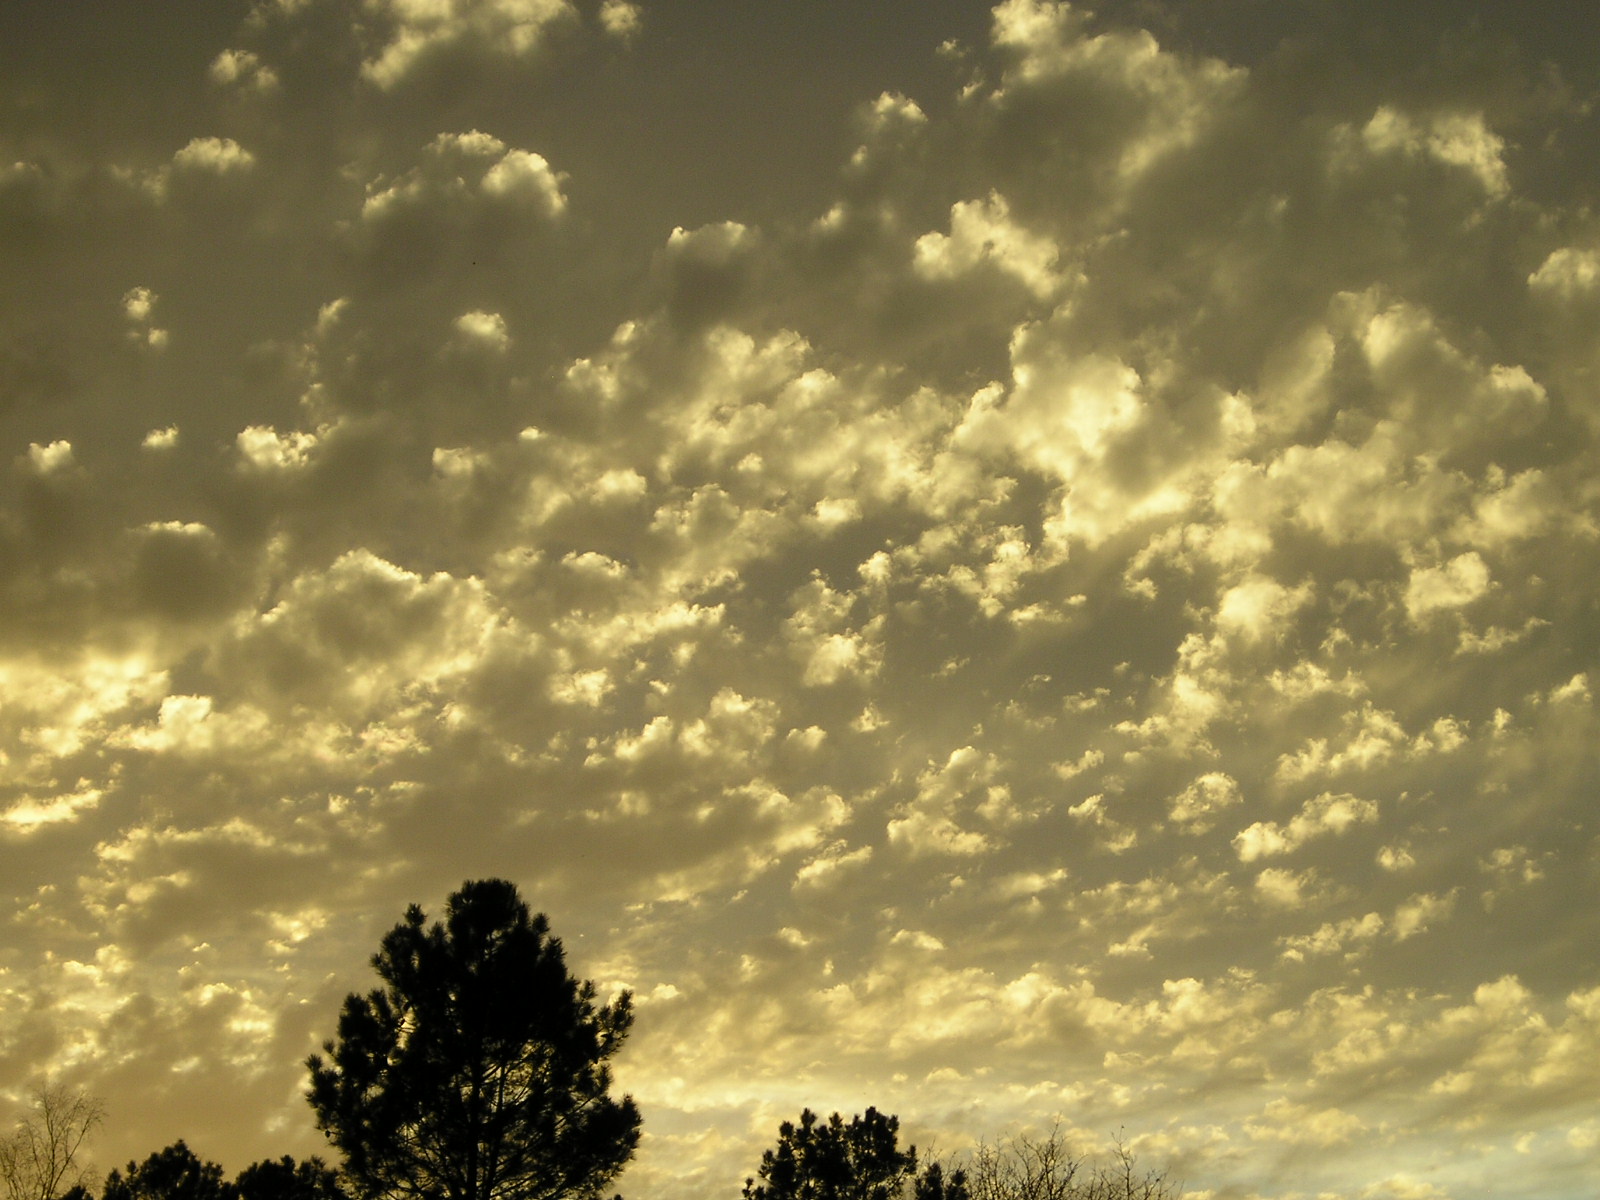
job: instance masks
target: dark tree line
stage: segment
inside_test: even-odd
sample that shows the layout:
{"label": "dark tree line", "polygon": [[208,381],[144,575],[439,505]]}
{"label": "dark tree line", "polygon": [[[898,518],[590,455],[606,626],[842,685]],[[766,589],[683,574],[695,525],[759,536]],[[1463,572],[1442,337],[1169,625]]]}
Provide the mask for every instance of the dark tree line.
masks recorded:
{"label": "dark tree line", "polygon": [[[318,1158],[259,1161],[228,1180],[220,1166],[197,1157],[182,1140],[106,1176],[99,1200],[600,1200],[639,1144],[640,1114],[630,1096],[612,1097],[609,1061],[625,1041],[633,1020],[629,993],[600,1004],[592,983],[574,978],[543,914],[533,914],[509,881],[470,881],[448,898],[444,918],[431,924],[415,904],[384,938],[372,962],[382,986],[345,998],[335,1038],[308,1059],[310,1108],[341,1161],[337,1170]],[[1059,1134],[984,1146],[961,1162],[919,1164],[915,1146],[900,1148],[898,1118],[870,1108],[846,1122],[837,1112],[824,1121],[808,1109],[781,1129],[743,1190],[743,1200],[1170,1200],[1181,1194],[1162,1174],[1138,1171],[1124,1148],[1110,1167],[1094,1167],[1072,1154]],[[100,1107],[79,1094],[44,1089],[12,1139],[0,1143],[0,1179],[8,1200],[96,1200],[76,1151],[100,1118]]]}
{"label": "dark tree line", "polygon": [[100,1200],[353,1200],[340,1183],[339,1174],[316,1157],[297,1163],[291,1156],[257,1162],[245,1168],[233,1179],[228,1181],[220,1164],[200,1159],[182,1139],[138,1162],[129,1162],[125,1171],[114,1170],[107,1176]]}
{"label": "dark tree line", "polygon": [[824,1123],[808,1108],[797,1123],[783,1122],[774,1148],[765,1151],[756,1176],[745,1181],[742,1200],[1180,1200],[1183,1190],[1163,1173],[1139,1168],[1131,1151],[1119,1140],[1109,1161],[1096,1162],[1074,1151],[1059,1127],[1040,1137],[1021,1136],[983,1145],[957,1159],[931,1161],[919,1169],[916,1147],[898,1147],[898,1119],[870,1109],[847,1124],[837,1112]]}
{"label": "dark tree line", "polygon": [[809,1109],[803,1110],[798,1123],[782,1122],[776,1146],[764,1153],[756,1177],[745,1180],[743,1200],[902,1200],[969,1200],[964,1170],[954,1169],[947,1178],[942,1163],[932,1162],[918,1172],[916,1147],[901,1150],[898,1145],[898,1118],[869,1107],[864,1115],[854,1116],[847,1125],[837,1112],[824,1123]]}

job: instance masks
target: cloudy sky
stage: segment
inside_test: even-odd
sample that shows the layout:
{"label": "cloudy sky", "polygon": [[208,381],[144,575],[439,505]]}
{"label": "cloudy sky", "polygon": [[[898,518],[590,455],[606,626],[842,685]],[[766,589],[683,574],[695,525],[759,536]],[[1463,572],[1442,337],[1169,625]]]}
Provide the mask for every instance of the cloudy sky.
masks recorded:
{"label": "cloudy sky", "polygon": [[799,1108],[897,1111],[914,1141],[946,1150],[1056,1122],[1086,1152],[1116,1135],[1214,1200],[1587,1198],[1600,1165],[1600,45],[1583,1],[1004,0],[274,0],[94,6],[12,0],[0,25],[0,1092],[50,1075],[103,1098],[102,1169],[179,1139],[227,1166],[316,1151],[301,1067],[408,901],[433,909],[466,878],[508,876],[564,937],[575,972],[637,995],[638,1020],[617,1072],[643,1108],[646,1138],[621,1187],[634,1200],[728,1197]]}

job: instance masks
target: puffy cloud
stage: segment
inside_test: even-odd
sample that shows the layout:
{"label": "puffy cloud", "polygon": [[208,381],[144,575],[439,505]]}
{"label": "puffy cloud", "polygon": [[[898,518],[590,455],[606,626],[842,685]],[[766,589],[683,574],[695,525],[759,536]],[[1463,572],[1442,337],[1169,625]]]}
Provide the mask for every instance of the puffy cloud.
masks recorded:
{"label": "puffy cloud", "polygon": [[1274,822],[1256,822],[1235,836],[1233,844],[1241,862],[1245,862],[1290,853],[1311,840],[1330,833],[1339,834],[1357,824],[1377,822],[1379,806],[1374,802],[1346,794],[1323,793],[1305,803],[1300,812],[1284,826]]}
{"label": "puffy cloud", "polygon": [[264,93],[273,91],[279,84],[278,76],[271,67],[264,65],[257,54],[247,50],[226,49],[219,53],[208,69],[208,75],[216,84]]}
{"label": "puffy cloud", "polygon": [[504,198],[515,198],[539,207],[552,216],[558,215],[567,203],[561,192],[559,179],[542,156],[529,151],[512,149],[499,158],[482,177],[482,189],[487,195]]}
{"label": "puffy cloud", "polygon": [[1381,105],[1360,131],[1360,141],[1373,154],[1396,154],[1431,157],[1439,162],[1472,174],[1490,196],[1499,196],[1509,188],[1503,158],[1504,142],[1486,126],[1482,113],[1436,112],[1420,120],[1385,104]]}
{"label": "puffy cloud", "polygon": [[1365,946],[1384,929],[1384,921],[1379,913],[1370,912],[1359,918],[1349,918],[1336,922],[1325,923],[1311,934],[1290,936],[1280,939],[1283,946],[1283,957],[1298,962],[1313,957],[1332,954],[1344,954],[1348,956],[1360,953]]}
{"label": "puffy cloud", "polygon": [[886,826],[891,845],[901,846],[913,856],[934,855],[964,856],[980,854],[991,845],[982,830],[970,828],[973,810],[981,810],[983,801],[1004,802],[1003,785],[994,785],[999,763],[968,745],[953,751],[942,765],[931,765],[918,775],[915,797]]}
{"label": "puffy cloud", "polygon": [[1216,619],[1219,629],[1255,641],[1273,637],[1276,628],[1311,599],[1311,588],[1305,584],[1291,590],[1271,579],[1256,577],[1244,580],[1225,591],[1220,598]]}
{"label": "puffy cloud", "polygon": [[378,0],[369,6],[384,30],[382,46],[362,64],[362,74],[381,88],[394,88],[452,52],[472,51],[522,57],[537,49],[552,24],[571,17],[573,9],[565,0]]}
{"label": "puffy cloud", "polygon": [[1442,895],[1425,893],[1416,895],[1401,905],[1396,911],[1392,925],[1395,940],[1403,941],[1424,932],[1439,921],[1448,919],[1454,910],[1456,895],[1452,892]]}
{"label": "puffy cloud", "polygon": [[1364,1187],[1360,1194],[1363,1200],[1430,1200],[1450,1200],[1450,1193],[1433,1183],[1405,1175],[1397,1175]]}
{"label": "puffy cloud", "polygon": [[645,22],[642,7],[627,0],[603,0],[599,10],[599,20],[604,30],[612,36],[625,39],[637,36]]}
{"label": "puffy cloud", "polygon": [[69,473],[76,465],[72,444],[65,440],[55,440],[45,445],[30,443],[26,456],[19,458],[18,463],[39,476],[47,476]]}
{"label": "puffy cloud", "polygon": [[475,310],[459,316],[454,323],[457,331],[468,344],[476,344],[497,352],[504,352],[509,344],[509,337],[503,317],[496,313]]}
{"label": "puffy cloud", "polygon": [[43,798],[25,797],[15,802],[0,815],[0,821],[17,831],[26,833],[40,826],[76,820],[81,814],[98,806],[103,793],[93,788],[86,788],[71,793]]}
{"label": "puffy cloud", "polygon": [[958,202],[951,210],[951,234],[925,233],[914,245],[914,261],[917,272],[930,279],[950,278],[987,264],[1013,277],[1039,299],[1046,299],[1061,286],[1055,270],[1060,251],[1050,239],[1032,234],[1012,221],[1005,198],[994,192],[984,201]]}
{"label": "puffy cloud", "polygon": [[1209,772],[1198,777],[1170,801],[1169,810],[1171,819],[1194,833],[1204,833],[1215,825],[1221,811],[1239,805],[1242,799],[1237,781],[1222,772]]}
{"label": "puffy cloud", "polygon": [[1600,253],[1588,248],[1563,247],[1551,252],[1542,264],[1528,278],[1528,286],[1537,292],[1543,292],[1568,301],[1584,298],[1600,288]]}
{"label": "puffy cloud", "polygon": [[[539,153],[508,147],[496,138],[475,130],[462,134],[440,134],[425,150],[423,163],[396,180],[380,179],[371,182],[361,210],[362,221],[369,225],[395,224],[406,219],[438,219],[454,210],[470,205],[475,195],[550,218],[560,215],[566,204],[558,176]],[[461,170],[476,179],[469,185]]]}
{"label": "puffy cloud", "polygon": [[1287,909],[1299,909],[1311,901],[1306,889],[1314,879],[1314,871],[1307,871],[1298,873],[1284,868],[1266,868],[1257,875],[1255,881],[1255,890],[1265,904],[1271,907]]}
{"label": "puffy cloud", "polygon": [[177,426],[173,425],[149,431],[144,437],[141,443],[142,447],[149,450],[165,450],[176,446],[179,440],[180,432]]}
{"label": "puffy cloud", "polygon": [[1417,568],[1412,571],[1405,595],[1406,611],[1414,621],[1439,610],[1459,608],[1483,595],[1490,587],[1490,573],[1479,553],[1468,551],[1437,567]]}
{"label": "puffy cloud", "polygon": [[225,175],[251,170],[255,163],[255,156],[231,138],[210,136],[194,138],[174,154],[172,161],[175,168],[180,170]]}
{"label": "puffy cloud", "polygon": [[393,691],[429,688],[447,676],[470,668],[500,624],[495,610],[475,581],[458,581],[441,572],[425,578],[387,563],[366,551],[350,551],[320,572],[308,572],[295,579],[271,608],[241,625],[218,650],[238,689],[286,701],[304,695],[338,707],[339,696],[360,707],[389,702]]}
{"label": "puffy cloud", "polygon": [[320,440],[316,434],[300,431],[292,431],[285,436],[272,427],[249,426],[239,432],[234,442],[241,466],[262,471],[284,471],[302,468],[309,462]]}
{"label": "puffy cloud", "polygon": [[1008,60],[1000,83],[986,99],[996,111],[1002,137],[1016,137],[1043,113],[1064,113],[1075,103],[1093,105],[1102,120],[1071,142],[1057,142],[1058,166],[1078,169],[1094,183],[1115,191],[1129,188],[1167,156],[1192,144],[1243,81],[1242,74],[1215,60],[1190,62],[1164,51],[1146,31],[1089,33],[1084,12],[1058,0],[1007,0],[993,9],[993,44]]}

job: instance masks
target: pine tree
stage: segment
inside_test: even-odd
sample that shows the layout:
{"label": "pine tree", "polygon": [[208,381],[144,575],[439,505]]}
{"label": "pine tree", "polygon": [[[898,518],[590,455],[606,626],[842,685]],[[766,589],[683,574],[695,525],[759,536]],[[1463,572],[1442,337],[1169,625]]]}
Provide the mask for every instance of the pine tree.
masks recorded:
{"label": "pine tree", "polygon": [[386,936],[372,962],[384,986],[346,999],[335,1039],[307,1061],[312,1080],[308,1096],[319,1126],[344,1156],[345,1177],[361,1200],[592,1200],[621,1171],[637,1145],[640,1117],[631,1097],[612,1099],[607,1060],[619,1049],[632,1023],[630,995],[597,1005],[593,986],[568,974],[562,945],[505,880],[469,882],[448,899],[444,921],[430,926],[416,904]]}

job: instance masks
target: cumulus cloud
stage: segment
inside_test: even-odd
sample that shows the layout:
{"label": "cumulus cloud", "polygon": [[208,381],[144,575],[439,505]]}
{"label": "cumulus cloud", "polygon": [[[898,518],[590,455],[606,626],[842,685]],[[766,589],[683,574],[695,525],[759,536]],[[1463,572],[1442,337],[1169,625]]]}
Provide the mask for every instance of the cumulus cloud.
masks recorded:
{"label": "cumulus cloud", "polygon": [[247,50],[225,49],[213,59],[208,69],[209,78],[219,85],[230,86],[261,92],[270,92],[278,86],[278,77],[271,67],[264,65],[257,54]]}
{"label": "cumulus cloud", "polygon": [[951,210],[951,234],[932,232],[919,237],[914,247],[915,270],[929,279],[950,278],[987,265],[1013,277],[1039,299],[1047,299],[1060,285],[1054,269],[1060,251],[1048,237],[1035,236],[1012,222],[1005,198],[995,192],[983,201],[958,202]]}
{"label": "cumulus cloud", "polygon": [[625,0],[603,0],[598,13],[600,22],[606,33],[612,36],[625,39],[636,36],[644,25],[644,13],[641,6]]}
{"label": "cumulus cloud", "polygon": [[1406,612],[1415,620],[1438,610],[1458,608],[1476,599],[1487,591],[1491,583],[1488,568],[1479,554],[1469,550],[1440,566],[1414,569],[1408,582],[1405,597]]}
{"label": "cumulus cloud", "polygon": [[1221,811],[1239,804],[1242,799],[1237,781],[1222,772],[1209,772],[1198,777],[1171,801],[1168,811],[1173,821],[1196,833],[1204,833],[1215,825]]}
{"label": "cumulus cloud", "polygon": [[396,87],[437,59],[468,48],[519,57],[536,50],[551,24],[570,17],[573,10],[567,0],[444,0],[443,4],[428,0],[382,0],[370,6],[385,32],[381,47],[362,64],[362,74],[382,89]]}
{"label": "cumulus cloud", "polygon": [[255,164],[255,156],[231,138],[210,136],[194,138],[174,154],[172,161],[175,167],[182,170],[226,175],[249,170]]}
{"label": "cumulus cloud", "polygon": [[[424,163],[395,180],[379,179],[371,182],[360,213],[364,224],[396,223],[412,213],[425,218],[432,212],[470,204],[474,194],[533,210],[549,218],[558,215],[566,205],[559,179],[542,156],[530,151],[508,147],[499,139],[475,130],[462,134],[441,134],[426,148]],[[476,180],[475,186],[467,184],[460,169],[465,168]]]}
{"label": "cumulus cloud", "polygon": [[1354,796],[1323,793],[1305,803],[1299,814],[1283,825],[1276,822],[1256,822],[1233,838],[1234,849],[1243,863],[1290,853],[1316,837],[1341,833],[1357,824],[1377,822],[1379,812],[1377,803]]}
{"label": "cumulus cloud", "polygon": [[1507,189],[1506,169],[1502,157],[1504,141],[1486,127],[1482,113],[1436,112],[1420,120],[1388,105],[1380,106],[1359,132],[1361,141],[1370,152],[1377,154],[1391,153],[1427,156],[1473,175],[1489,195],[1499,195]]}

